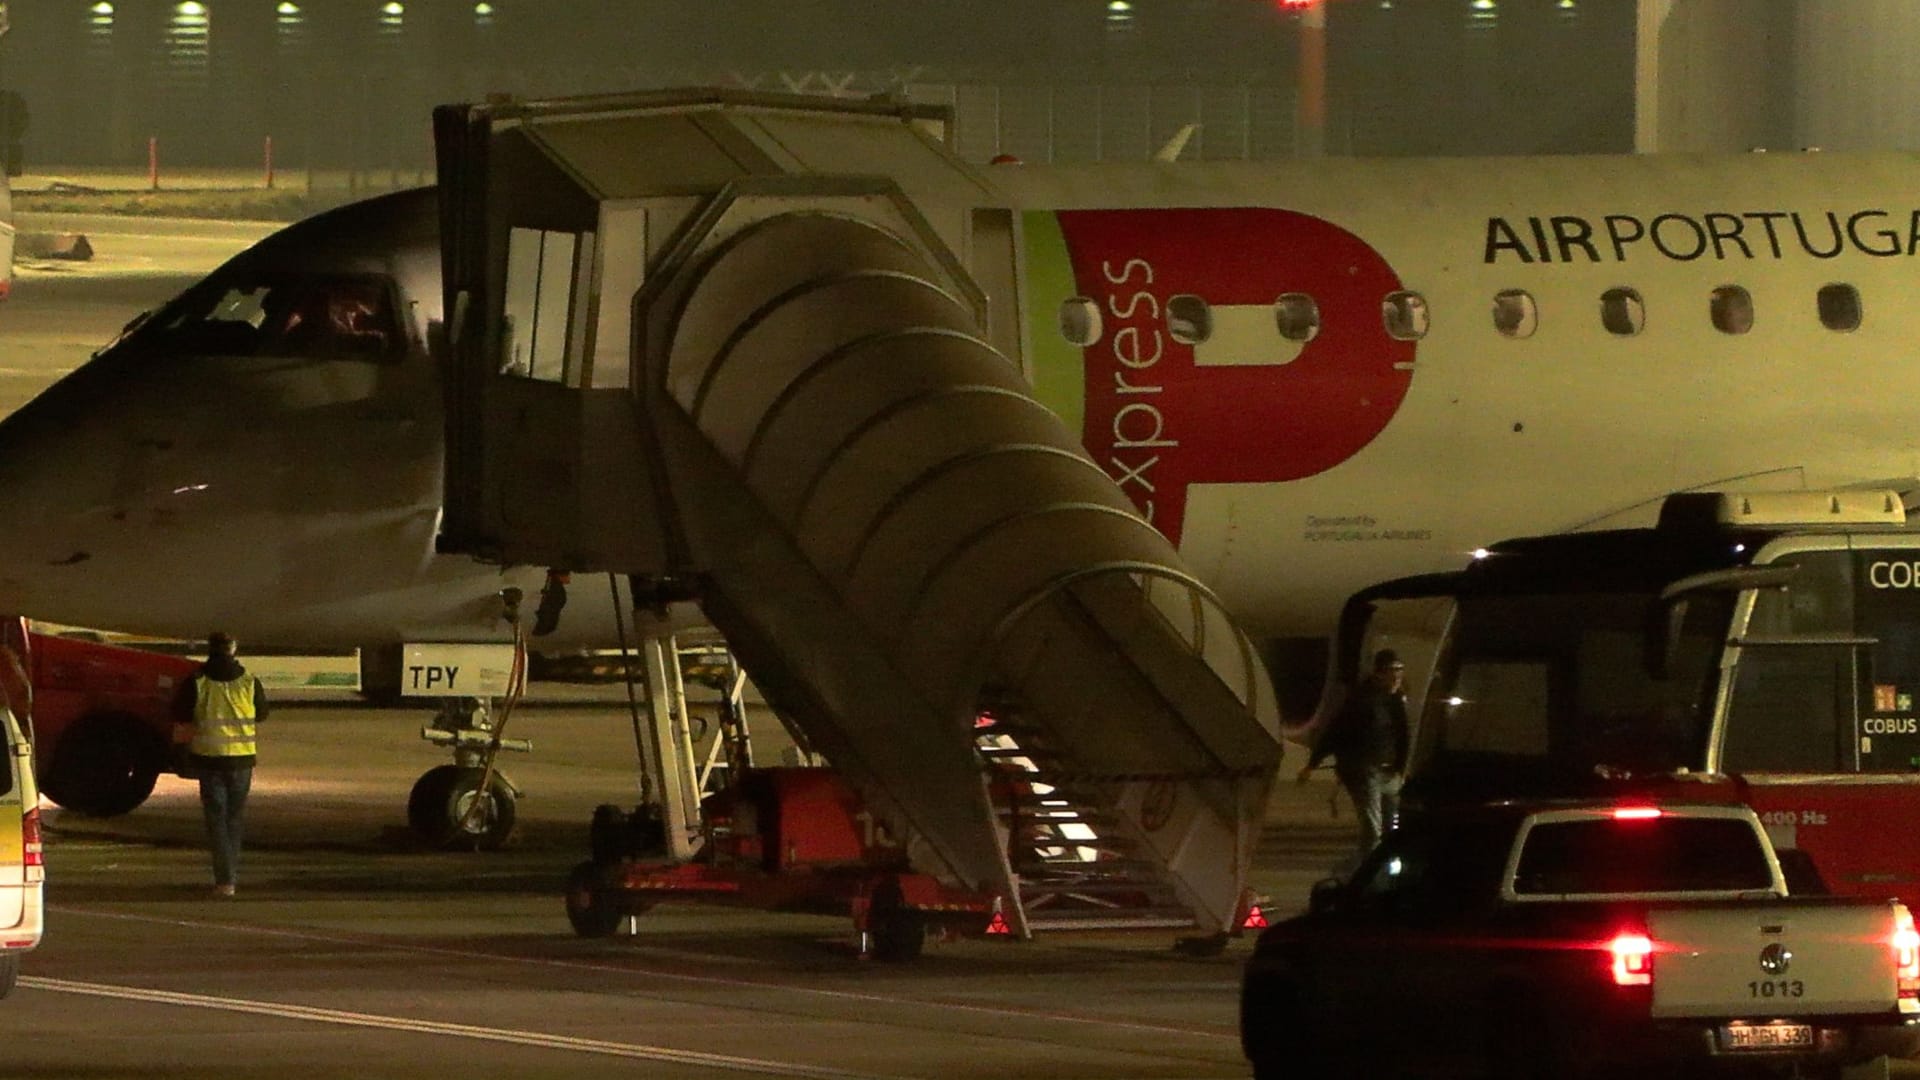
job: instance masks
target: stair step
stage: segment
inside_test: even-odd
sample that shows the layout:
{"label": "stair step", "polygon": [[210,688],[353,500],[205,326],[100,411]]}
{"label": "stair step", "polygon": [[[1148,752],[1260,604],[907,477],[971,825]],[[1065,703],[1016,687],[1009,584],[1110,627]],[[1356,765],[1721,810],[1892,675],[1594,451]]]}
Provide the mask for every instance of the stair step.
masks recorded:
{"label": "stair step", "polygon": [[1023,877],[1018,887],[1023,894],[1037,892],[1079,892],[1083,893],[1110,892],[1134,892],[1164,890],[1167,886],[1163,879],[1139,877],[1106,877],[1096,878],[1074,877]]}
{"label": "stair step", "polygon": [[[1139,846],[1123,838],[1102,838],[1090,840],[1073,838],[1020,836],[1015,838],[1009,847],[1014,861],[1048,866],[1081,867],[1115,861],[1111,859],[1089,860],[1081,856],[1081,851],[1088,850],[1123,859],[1137,852]],[[1047,856],[1038,853],[1057,849],[1070,854]]]}
{"label": "stair step", "polygon": [[[1044,860],[1036,862],[1014,862],[1012,869],[1017,873],[1024,874],[1036,872],[1053,874],[1070,873],[1079,876],[1101,879],[1127,875],[1144,875],[1158,876],[1164,868],[1152,860],[1123,857],[1090,861],[1082,860]],[[1088,845],[1063,845],[1063,847]]]}
{"label": "stair step", "polygon": [[1103,913],[1077,912],[1049,915],[1037,912],[1028,912],[1027,919],[1029,926],[1037,930],[1182,929],[1198,925],[1191,915],[1179,909],[1168,909],[1163,912],[1151,912],[1136,914],[1121,912]]}
{"label": "stair step", "polygon": [[1103,819],[1109,821],[1115,820],[1114,813],[1099,804],[1075,798],[1071,791],[1056,790],[1047,794],[1025,795],[1009,800],[995,802],[995,812],[1003,817],[1062,812],[1073,812],[1092,820]]}

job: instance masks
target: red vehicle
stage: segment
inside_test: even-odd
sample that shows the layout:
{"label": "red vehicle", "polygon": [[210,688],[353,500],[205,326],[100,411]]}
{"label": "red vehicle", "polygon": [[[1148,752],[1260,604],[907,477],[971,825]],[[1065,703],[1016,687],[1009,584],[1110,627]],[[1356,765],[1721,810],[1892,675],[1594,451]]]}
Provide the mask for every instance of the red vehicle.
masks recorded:
{"label": "red vehicle", "polygon": [[1010,934],[994,898],[956,890],[908,868],[906,852],[888,837],[841,778],[829,768],[748,768],[729,789],[709,796],[701,806],[706,843],[693,861],[676,863],[647,854],[664,845],[662,822],[643,813],[629,816],[609,805],[596,812],[592,835],[594,858],[576,867],[569,880],[565,906],[572,926],[583,937],[602,937],[615,933],[623,919],[668,901],[720,903],[761,909],[851,915],[863,950],[882,960],[909,960],[919,956],[928,930],[937,926],[962,932]]}
{"label": "red vehicle", "polygon": [[1349,673],[1377,647],[1390,646],[1409,658],[1414,737],[1402,814],[1498,797],[1596,795],[1652,786],[1725,787],[1756,812],[1778,850],[1806,852],[1834,893],[1920,903],[1920,852],[1904,830],[1920,811],[1920,535],[1895,491],[1696,494],[1669,499],[1657,527],[1517,539],[1493,545],[1460,571],[1386,583],[1356,595],[1342,622],[1339,666]]}
{"label": "red vehicle", "polygon": [[30,702],[36,765],[41,792],[63,807],[90,815],[111,816],[127,813],[145,802],[161,773],[173,771],[171,706],[178,686],[198,668],[197,660],[31,631],[24,619],[9,619],[0,632],[8,657],[0,676],[10,700]]}

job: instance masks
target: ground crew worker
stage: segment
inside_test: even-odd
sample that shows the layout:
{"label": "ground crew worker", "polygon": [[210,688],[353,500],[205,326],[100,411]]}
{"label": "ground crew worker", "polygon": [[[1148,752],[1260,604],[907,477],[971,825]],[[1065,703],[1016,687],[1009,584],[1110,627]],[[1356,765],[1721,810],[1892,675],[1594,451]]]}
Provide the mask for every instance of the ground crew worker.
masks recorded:
{"label": "ground crew worker", "polygon": [[207,661],[192,679],[183,684],[176,700],[176,714],[187,727],[190,770],[198,777],[202,807],[211,850],[216,896],[234,896],[244,831],[244,814],[257,753],[256,724],[269,712],[263,687],[235,658],[236,648],[232,637],[216,631],[207,637]]}
{"label": "ground crew worker", "polygon": [[1392,649],[1382,649],[1375,655],[1372,672],[1350,696],[1317,741],[1308,764],[1298,773],[1301,783],[1329,756],[1333,757],[1336,777],[1352,798],[1361,821],[1361,855],[1372,850],[1397,816],[1400,785],[1409,753],[1409,728],[1403,689],[1406,666]]}

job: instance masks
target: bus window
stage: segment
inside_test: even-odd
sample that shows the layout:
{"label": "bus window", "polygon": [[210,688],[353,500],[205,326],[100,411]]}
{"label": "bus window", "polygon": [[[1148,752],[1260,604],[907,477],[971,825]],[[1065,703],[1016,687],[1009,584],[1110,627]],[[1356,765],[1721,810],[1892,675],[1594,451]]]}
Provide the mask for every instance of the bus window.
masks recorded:
{"label": "bus window", "polygon": [[1798,553],[1775,564],[1796,567],[1789,587],[1757,591],[1742,642],[1729,706],[1722,752],[1722,769],[1733,772],[1851,772],[1856,767],[1853,748],[1857,652],[1854,645],[1843,643],[1855,635],[1854,578],[1846,551]]}
{"label": "bus window", "polygon": [[1920,581],[1916,581],[1920,550],[1854,551],[1856,634],[1872,644],[1861,646],[1858,745],[1861,770],[1909,773],[1920,767],[1920,710],[1916,710],[1916,697],[1920,697]]}
{"label": "bus window", "polygon": [[1657,679],[1647,663],[1647,628],[1658,597],[1628,593],[1573,593],[1563,594],[1462,596],[1451,639],[1431,684],[1425,714],[1433,719],[1416,734],[1415,768],[1472,770],[1494,758],[1545,765],[1564,775],[1590,775],[1597,766],[1639,772],[1691,767],[1704,755],[1717,676],[1716,649],[1725,636],[1731,604],[1725,597],[1708,595],[1691,600],[1668,674]]}
{"label": "bus window", "polygon": [[1853,606],[1853,575],[1845,552],[1806,552],[1781,559],[1770,565],[1795,567],[1790,588],[1761,590],[1756,596],[1746,632],[1751,637],[1783,637],[1795,635],[1850,635],[1856,630]]}
{"label": "bus window", "polygon": [[1549,753],[1548,730],[1542,719],[1549,714],[1548,669],[1546,663],[1514,660],[1474,659],[1462,663],[1445,702],[1439,750],[1444,751],[1528,756],[1545,756]]}
{"label": "bus window", "polygon": [[1735,673],[1722,753],[1722,771],[1738,773],[1817,773],[1852,772],[1852,706],[1855,661],[1852,647],[1842,645],[1780,644],[1744,647]]}

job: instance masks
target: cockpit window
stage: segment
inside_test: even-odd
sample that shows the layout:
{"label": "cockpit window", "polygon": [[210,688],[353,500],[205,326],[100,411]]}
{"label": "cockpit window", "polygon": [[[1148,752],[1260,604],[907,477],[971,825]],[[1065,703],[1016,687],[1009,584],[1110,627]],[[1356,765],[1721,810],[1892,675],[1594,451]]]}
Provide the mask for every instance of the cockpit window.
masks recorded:
{"label": "cockpit window", "polygon": [[178,354],[380,359],[398,355],[405,347],[392,300],[391,280],[378,276],[316,275],[263,276],[210,283],[186,295],[135,331],[132,337],[143,348]]}

